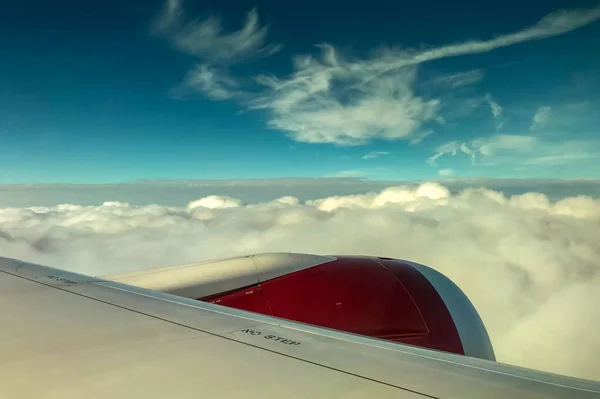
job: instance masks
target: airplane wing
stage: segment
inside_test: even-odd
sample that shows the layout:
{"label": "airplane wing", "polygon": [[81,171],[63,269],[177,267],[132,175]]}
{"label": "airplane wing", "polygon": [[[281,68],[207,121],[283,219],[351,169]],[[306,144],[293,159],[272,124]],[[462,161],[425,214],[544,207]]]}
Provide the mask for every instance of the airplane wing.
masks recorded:
{"label": "airplane wing", "polygon": [[600,384],[506,365],[491,361],[356,335],[214,304],[154,290],[0,257],[0,398],[199,398],[441,398],[519,398],[524,399],[557,398],[600,398]]}

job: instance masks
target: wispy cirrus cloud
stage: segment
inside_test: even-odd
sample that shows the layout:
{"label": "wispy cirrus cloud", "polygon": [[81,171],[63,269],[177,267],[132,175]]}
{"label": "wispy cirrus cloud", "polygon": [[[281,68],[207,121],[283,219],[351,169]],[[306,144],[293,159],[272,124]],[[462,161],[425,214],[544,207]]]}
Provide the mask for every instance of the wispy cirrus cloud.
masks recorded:
{"label": "wispy cirrus cloud", "polygon": [[[416,144],[433,131],[436,124],[442,124],[446,121],[440,98],[416,93],[418,64],[444,58],[483,53],[524,42],[565,34],[600,19],[600,8],[556,11],[545,16],[532,26],[487,40],[473,40],[427,48],[380,48],[366,57],[353,58],[346,56],[331,44],[319,44],[319,54],[298,55],[293,58],[293,72],[285,77],[266,74],[255,77],[254,82],[259,84],[262,90],[249,92],[245,96],[233,95],[242,86],[236,78],[225,71],[217,71],[212,66],[229,64],[249,58],[269,55],[279,50],[280,46],[267,43],[267,26],[260,25],[257,10],[251,10],[241,30],[224,34],[219,18],[211,17],[201,21],[186,22],[179,0],[168,0],[154,27],[157,32],[169,38],[173,45],[181,51],[202,58],[209,66],[197,66],[186,78],[187,85],[215,99],[238,99],[244,108],[265,111],[269,128],[284,132],[295,141],[309,143],[328,143],[345,146],[363,145],[374,139],[393,140],[408,140]],[[480,69],[448,76],[442,83],[448,87],[453,88],[475,83],[484,76]],[[486,96],[499,131],[505,121],[500,104]]]}
{"label": "wispy cirrus cloud", "polygon": [[177,97],[191,90],[202,92],[208,97],[215,100],[225,100],[237,98],[244,94],[241,82],[229,73],[229,66],[249,59],[272,55],[281,49],[281,45],[267,43],[268,27],[260,24],[257,10],[253,9],[247,13],[243,26],[239,30],[227,33],[223,31],[221,20],[218,16],[210,16],[203,20],[187,20],[180,0],[167,0],[161,12],[154,22],[153,29],[155,34],[166,37],[175,48],[182,52],[198,58],[202,61],[188,71],[182,83],[172,91],[173,96]]}
{"label": "wispy cirrus cloud", "polygon": [[[440,99],[418,96],[413,89],[417,65],[432,60],[469,54],[481,53],[527,41],[541,39],[566,33],[597,20],[600,16],[600,7],[589,10],[561,11],[549,14],[533,26],[517,32],[482,41],[471,41],[426,49],[381,49],[367,59],[347,59],[330,44],[320,45],[321,53],[317,58],[310,55],[295,57],[294,62],[294,71],[289,77],[261,76],[257,79],[268,90],[250,104],[251,108],[264,109],[269,112],[269,127],[284,131],[296,141],[315,143],[332,143],[340,145],[361,145],[375,138],[389,140],[410,139],[424,130],[431,130],[424,125],[438,123],[444,120],[439,110]],[[501,106],[492,109],[498,119],[497,130],[502,126]],[[480,77],[476,72],[462,77],[473,81]]]}
{"label": "wispy cirrus cloud", "polygon": [[485,100],[489,105],[493,116],[496,120],[502,116],[503,109],[499,104],[498,102],[494,101],[489,93],[485,95]]}
{"label": "wispy cirrus cloud", "polygon": [[529,130],[534,130],[545,126],[548,122],[550,118],[551,112],[551,107],[545,106],[540,106],[536,112],[533,117],[532,124]]}
{"label": "wispy cirrus cloud", "polygon": [[471,70],[472,71],[460,72],[456,73],[439,77],[432,80],[431,83],[451,88],[457,88],[465,86],[471,85],[480,81],[484,78],[485,74],[481,69]]}
{"label": "wispy cirrus cloud", "polygon": [[465,155],[470,158],[472,164],[502,164],[548,166],[568,164],[577,161],[600,158],[600,140],[591,139],[560,140],[555,137],[546,136],[496,134],[486,137],[480,137],[473,140],[463,142],[459,141],[451,141],[437,147],[434,154],[426,162],[431,165],[437,165],[437,160],[443,156],[452,156]]}
{"label": "wispy cirrus cloud", "polygon": [[321,53],[317,59],[310,56],[296,57],[294,64],[296,70],[290,78],[282,79],[272,76],[260,76],[256,78],[267,90],[248,105],[252,108],[268,110],[269,116],[269,127],[287,132],[293,140],[310,143],[331,143],[341,145],[361,145],[376,137],[389,140],[408,138],[418,132],[423,123],[436,120],[439,100],[422,98],[414,94],[412,85],[416,78],[415,66],[402,68],[391,73],[375,76],[377,70],[361,61],[345,59],[332,45],[320,45]]}
{"label": "wispy cirrus cloud", "polygon": [[186,21],[185,14],[180,0],[168,0],[165,4],[162,11],[154,23],[154,32],[168,38],[172,45],[182,52],[199,57],[207,61],[224,63],[235,62],[258,56],[268,56],[280,50],[280,45],[267,43],[268,26],[259,24],[257,9],[253,9],[247,13],[246,19],[241,29],[230,33],[224,33],[220,18],[216,16],[211,16],[201,21]]}
{"label": "wispy cirrus cloud", "polygon": [[329,174],[324,177],[329,178],[361,178],[366,176],[366,172],[359,170],[344,170]]}
{"label": "wispy cirrus cloud", "polygon": [[548,142],[540,142],[539,147],[533,154],[521,163],[528,165],[550,166],[557,165],[566,165],[576,162],[600,158],[600,140],[596,139],[573,139],[569,140],[560,140]]}
{"label": "wispy cirrus cloud", "polygon": [[545,155],[534,157],[527,159],[524,163],[528,165],[547,165],[545,166],[566,164],[578,161],[594,158],[594,155],[588,152],[576,152],[574,153],[565,153],[561,154]]}
{"label": "wispy cirrus cloud", "polygon": [[506,120],[503,116],[503,107],[496,101],[492,97],[488,92],[484,98],[484,99],[488,104],[492,113],[492,115],[495,121],[496,131],[500,130],[505,124]]}
{"label": "wispy cirrus cloud", "polygon": [[182,84],[172,90],[171,94],[176,97],[184,95],[191,90],[195,91],[199,91],[203,93],[208,97],[214,100],[227,100],[239,97],[244,95],[240,84],[237,80],[230,76],[227,70],[213,67],[207,64],[199,64],[190,70],[184,79]]}
{"label": "wispy cirrus cloud", "polygon": [[412,65],[437,59],[464,55],[488,52],[498,48],[506,47],[523,42],[542,39],[566,33],[592,23],[600,18],[600,7],[590,9],[560,10],[546,15],[533,26],[514,33],[502,35],[490,40],[476,41],[477,40],[443,46],[422,51],[412,51],[410,57],[394,60],[382,69],[401,67],[407,65]]}
{"label": "wispy cirrus cloud", "polygon": [[438,175],[444,177],[449,177],[454,175],[454,171],[453,170],[449,168],[444,168],[446,169],[442,169],[438,170]]}
{"label": "wispy cirrus cloud", "polygon": [[518,135],[497,134],[487,137],[480,137],[473,140],[464,142],[456,141],[451,141],[440,146],[436,149],[435,154],[428,159],[428,163],[434,165],[439,158],[445,155],[450,155],[455,156],[458,154],[464,154],[471,158],[472,163],[476,163],[478,157],[489,157],[494,156],[503,151],[528,151],[535,147],[539,142],[539,138],[534,136]]}
{"label": "wispy cirrus cloud", "polygon": [[389,155],[390,153],[391,152],[383,151],[372,151],[374,152],[370,152],[362,156],[363,161],[364,160],[367,160],[377,158],[383,156]]}
{"label": "wispy cirrus cloud", "polygon": [[410,144],[417,144],[421,143],[424,139],[434,134],[434,130],[421,130],[415,134],[413,134],[411,139],[410,140]]}

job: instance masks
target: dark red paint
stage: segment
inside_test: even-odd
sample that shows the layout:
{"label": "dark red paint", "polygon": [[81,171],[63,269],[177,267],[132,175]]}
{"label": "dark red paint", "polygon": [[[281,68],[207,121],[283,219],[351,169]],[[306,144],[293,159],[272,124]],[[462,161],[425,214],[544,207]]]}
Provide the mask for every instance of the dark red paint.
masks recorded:
{"label": "dark red paint", "polygon": [[427,328],[410,296],[385,268],[368,259],[353,259],[349,258],[325,264],[271,280],[261,284],[265,297],[271,308],[273,315],[284,318],[369,336],[386,337],[393,339],[405,336],[423,335],[427,333]]}
{"label": "dark red paint", "polygon": [[420,338],[401,340],[405,343],[461,354],[465,353],[455,323],[444,302],[430,282],[417,270],[409,264],[394,260],[384,259],[377,260],[394,274],[400,283],[409,291],[412,298],[418,305],[421,315],[426,321],[428,329],[428,334],[425,338]]}
{"label": "dark red paint", "polygon": [[239,309],[263,314],[272,315],[271,311],[265,299],[260,286],[258,284],[253,286],[247,287],[234,291],[210,296],[202,299],[204,301]]}
{"label": "dark red paint", "polygon": [[456,353],[465,354],[454,322],[443,301],[435,289],[424,276],[408,264],[386,258],[352,257],[338,257],[335,261],[316,266],[267,281],[259,285],[201,299],[231,307],[353,333]]}

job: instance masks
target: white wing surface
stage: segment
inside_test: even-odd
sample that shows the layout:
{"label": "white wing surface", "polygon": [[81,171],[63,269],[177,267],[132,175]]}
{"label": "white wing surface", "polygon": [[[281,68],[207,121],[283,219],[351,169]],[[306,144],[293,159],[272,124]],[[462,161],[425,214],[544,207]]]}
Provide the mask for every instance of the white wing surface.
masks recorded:
{"label": "white wing surface", "polygon": [[0,398],[210,398],[490,398],[600,398],[599,383],[528,370],[488,361],[419,348],[350,334],[229,308],[119,283],[0,257]]}

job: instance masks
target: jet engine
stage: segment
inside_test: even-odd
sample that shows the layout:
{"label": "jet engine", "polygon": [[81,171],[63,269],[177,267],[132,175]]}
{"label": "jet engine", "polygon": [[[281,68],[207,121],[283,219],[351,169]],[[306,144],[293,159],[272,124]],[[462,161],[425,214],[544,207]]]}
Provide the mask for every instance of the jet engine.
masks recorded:
{"label": "jet engine", "polygon": [[494,352],[483,322],[467,296],[448,278],[431,268],[417,263],[399,259],[361,256],[327,256],[287,253],[271,253],[245,256],[214,261],[155,269],[104,277],[112,280],[220,305],[370,337],[491,360],[495,360]]}

